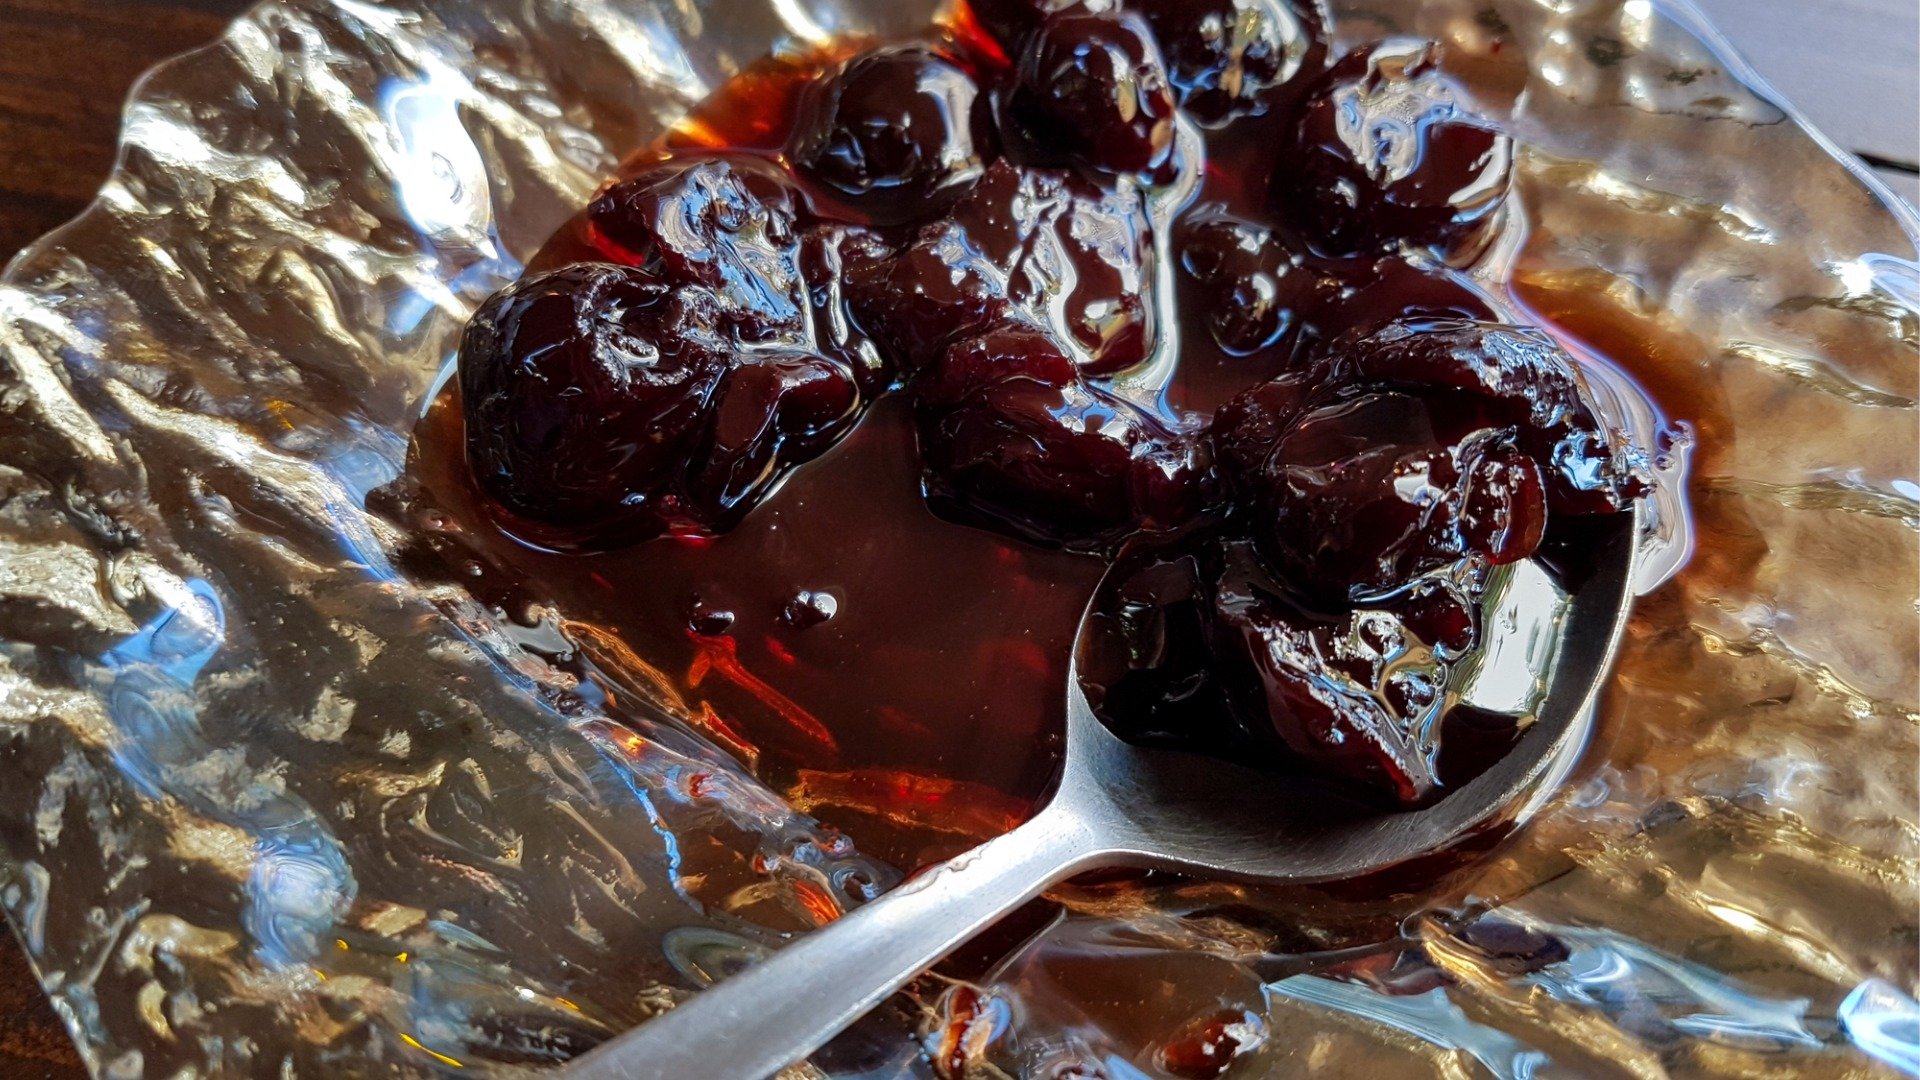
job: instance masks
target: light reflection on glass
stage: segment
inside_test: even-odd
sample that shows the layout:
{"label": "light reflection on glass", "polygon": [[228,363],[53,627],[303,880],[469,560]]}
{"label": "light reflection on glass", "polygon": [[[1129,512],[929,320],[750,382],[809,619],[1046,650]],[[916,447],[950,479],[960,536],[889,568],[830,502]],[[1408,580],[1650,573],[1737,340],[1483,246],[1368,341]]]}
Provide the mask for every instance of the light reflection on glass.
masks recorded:
{"label": "light reflection on glass", "polygon": [[1551,926],[1551,932],[1569,945],[1569,959],[1525,979],[1556,999],[1598,1011],[1628,1029],[1650,1036],[1662,1029],[1709,1041],[1758,1050],[1814,1049],[1826,1042],[1809,1027],[1810,1002],[1803,998],[1770,998],[1743,989],[1737,981],[1706,966],[1674,957],[1608,930]]}
{"label": "light reflection on glass", "polygon": [[1530,1080],[1549,1060],[1541,1050],[1525,1046],[1504,1032],[1474,1022],[1438,988],[1413,996],[1391,996],[1361,985],[1302,974],[1267,986],[1271,996],[1334,1010],[1398,1030],[1440,1048],[1464,1052],[1482,1065],[1498,1080]]}
{"label": "light reflection on glass", "polygon": [[153,796],[177,799],[201,815],[241,828],[256,839],[243,920],[259,960],[272,967],[301,963],[316,955],[355,896],[354,878],[338,840],[305,802],[281,786],[246,778],[245,748],[213,746],[200,731],[197,679],[222,648],[226,634],[224,607],[210,584],[198,579],[183,583],[191,605],[166,609],[82,670],[82,677],[100,687],[122,738],[115,750],[125,772]]}
{"label": "light reflection on glass", "polygon": [[1839,1022],[1854,1044],[1875,1057],[1911,1075],[1920,1076],[1920,1003],[1882,979],[1870,979],[1863,982],[1847,997],[1838,1010]]}

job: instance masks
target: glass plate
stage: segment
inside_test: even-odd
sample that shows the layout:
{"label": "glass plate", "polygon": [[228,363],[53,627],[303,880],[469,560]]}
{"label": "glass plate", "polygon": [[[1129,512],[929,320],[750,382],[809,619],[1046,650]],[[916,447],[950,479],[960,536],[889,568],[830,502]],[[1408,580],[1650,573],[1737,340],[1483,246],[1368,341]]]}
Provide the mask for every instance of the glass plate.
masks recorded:
{"label": "glass plate", "polygon": [[[613,722],[542,656],[581,646],[501,621],[457,588],[409,579],[394,528],[366,510],[367,494],[392,478],[464,318],[634,148],[748,61],[845,30],[912,31],[928,7],[878,0],[289,0],[261,5],[212,46],[159,67],[134,94],[115,175],[88,212],[13,261],[0,299],[0,899],[91,1067],[103,1077],[483,1073],[564,1059],[897,878],[681,723],[685,700]],[[1862,1076],[1920,1070],[1915,601],[1920,314],[1915,217],[1772,96],[1689,8],[1644,0],[1354,0],[1336,5],[1345,39],[1408,31],[1444,39],[1450,66],[1523,143],[1521,205],[1507,243],[1515,300],[1560,334],[1632,373],[1694,434],[1691,532],[1664,535],[1663,581],[1642,600],[1593,745],[1563,787],[1510,843],[1470,866],[1401,886],[1261,891],[1193,880],[1083,880],[1056,890],[1011,953],[962,983],[926,977],[796,1075],[923,1076],[922,1038],[950,1075],[1161,1077],[1163,1045],[1217,1019],[1241,1046],[1232,1075]],[[645,674],[644,658],[613,656],[608,671]]]}

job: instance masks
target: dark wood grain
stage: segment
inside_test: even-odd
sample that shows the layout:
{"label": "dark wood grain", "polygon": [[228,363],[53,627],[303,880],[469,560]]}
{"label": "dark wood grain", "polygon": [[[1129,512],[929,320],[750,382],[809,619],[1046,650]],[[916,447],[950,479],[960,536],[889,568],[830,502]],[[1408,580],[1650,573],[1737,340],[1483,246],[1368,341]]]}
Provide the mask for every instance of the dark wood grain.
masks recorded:
{"label": "dark wood grain", "polygon": [[[250,0],[0,0],[0,187],[0,259],[10,259],[19,248],[79,213],[104,181],[112,162],[122,105],[135,79],[155,62],[212,40]],[[68,1036],[33,975],[22,950],[10,934],[0,931],[0,1078],[82,1080],[87,1075]]]}
{"label": "dark wood grain", "polygon": [[86,1075],[74,1046],[29,967],[25,954],[10,933],[0,937],[0,1076],[56,1080],[80,1080]]}
{"label": "dark wood grain", "polygon": [[121,109],[133,81],[160,59],[213,40],[248,0],[0,0],[0,143],[0,250],[5,256],[78,213],[102,183],[111,164]]}

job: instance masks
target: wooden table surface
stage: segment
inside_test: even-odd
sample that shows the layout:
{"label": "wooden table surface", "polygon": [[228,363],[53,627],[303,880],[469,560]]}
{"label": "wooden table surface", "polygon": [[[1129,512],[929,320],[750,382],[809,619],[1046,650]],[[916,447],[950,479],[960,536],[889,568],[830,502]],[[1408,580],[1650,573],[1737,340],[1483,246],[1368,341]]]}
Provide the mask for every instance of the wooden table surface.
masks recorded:
{"label": "wooden table surface", "polygon": [[[134,79],[152,63],[214,38],[251,0],[0,0],[0,145],[0,259],[79,212],[103,180],[111,164],[121,104]],[[1906,0],[1697,0],[1766,76],[1844,146],[1862,155],[1907,198],[1920,204],[1920,4]],[[69,1079],[86,1073],[14,941],[0,939],[0,1077]]]}

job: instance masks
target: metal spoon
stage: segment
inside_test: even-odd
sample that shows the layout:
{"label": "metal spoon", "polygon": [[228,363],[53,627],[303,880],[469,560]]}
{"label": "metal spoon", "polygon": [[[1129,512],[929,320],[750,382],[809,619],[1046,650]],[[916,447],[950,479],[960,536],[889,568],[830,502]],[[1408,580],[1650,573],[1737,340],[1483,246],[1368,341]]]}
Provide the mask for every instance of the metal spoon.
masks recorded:
{"label": "metal spoon", "polygon": [[1595,697],[1614,659],[1629,611],[1639,514],[1596,521],[1596,569],[1547,618],[1516,626],[1513,614],[1541,598],[1517,590],[1488,619],[1491,654],[1516,650],[1551,657],[1551,666],[1525,680],[1545,679],[1533,722],[1512,753],[1470,783],[1427,809],[1393,814],[1365,809],[1269,774],[1190,754],[1137,748],[1118,739],[1093,715],[1075,671],[1069,673],[1066,754],[1059,786],[1043,809],[1024,825],[927,871],[642,1026],[582,1056],[560,1073],[567,1080],[753,1080],[799,1061],[968,938],[1055,882],[1088,869],[1126,865],[1250,881],[1306,883],[1359,876],[1446,846],[1539,789],[1542,778],[1577,751]]}

